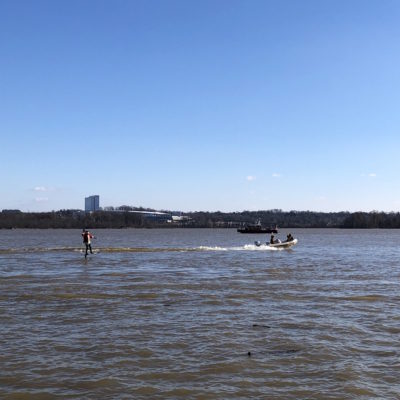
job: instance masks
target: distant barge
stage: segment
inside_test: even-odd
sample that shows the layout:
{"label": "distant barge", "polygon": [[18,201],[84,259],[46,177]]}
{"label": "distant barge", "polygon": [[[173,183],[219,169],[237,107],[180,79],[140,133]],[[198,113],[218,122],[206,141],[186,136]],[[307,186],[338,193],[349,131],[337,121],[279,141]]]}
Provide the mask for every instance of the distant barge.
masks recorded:
{"label": "distant barge", "polygon": [[276,226],[274,227],[264,227],[262,226],[260,221],[259,221],[254,224],[248,224],[243,227],[237,229],[237,232],[242,233],[252,233],[250,234],[259,233],[263,233],[267,234],[274,233],[278,233],[278,230]]}

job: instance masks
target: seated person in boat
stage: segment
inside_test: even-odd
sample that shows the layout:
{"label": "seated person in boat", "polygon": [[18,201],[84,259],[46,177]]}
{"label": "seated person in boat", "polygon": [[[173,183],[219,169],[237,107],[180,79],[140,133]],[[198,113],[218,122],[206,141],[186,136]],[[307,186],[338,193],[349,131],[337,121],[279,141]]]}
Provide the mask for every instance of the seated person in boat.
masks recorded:
{"label": "seated person in boat", "polygon": [[270,244],[274,244],[274,236],[272,233],[270,239]]}
{"label": "seated person in boat", "polygon": [[280,243],[282,242],[278,239],[275,239],[274,235],[272,233],[270,240],[270,244],[275,244]]}
{"label": "seated person in boat", "polygon": [[287,236],[287,237],[286,241],[289,242],[294,240],[293,236],[292,236],[290,232]]}

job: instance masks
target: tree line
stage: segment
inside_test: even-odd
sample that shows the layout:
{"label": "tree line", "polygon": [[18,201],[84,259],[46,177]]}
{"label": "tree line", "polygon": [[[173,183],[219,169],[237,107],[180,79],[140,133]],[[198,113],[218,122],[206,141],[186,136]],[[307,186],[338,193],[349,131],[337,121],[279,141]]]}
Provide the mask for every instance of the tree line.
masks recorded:
{"label": "tree line", "polygon": [[81,229],[86,228],[112,228],[141,227],[146,227],[146,221],[136,214],[132,213],[121,213],[101,212],[88,213],[72,210],[62,210],[58,211],[37,213],[7,212],[3,211],[0,215],[0,229],[31,228],[45,229],[48,228],[77,228]]}
{"label": "tree line", "polygon": [[27,228],[81,228],[153,228],[176,227],[207,228],[235,228],[258,221],[265,226],[276,226],[280,228],[345,228],[362,229],[381,228],[400,229],[400,213],[388,213],[373,211],[368,213],[364,212],[333,212],[329,213],[306,211],[292,211],[286,212],[281,210],[249,211],[227,213],[223,212],[193,212],[185,213],[186,220],[176,222],[172,222],[172,215],[178,213],[165,211],[159,216],[137,213],[131,211],[156,211],[149,209],[137,208],[126,206],[117,209],[88,213],[78,210],[65,210],[37,213],[27,212],[27,213],[16,210],[3,210],[0,214],[0,229]]}

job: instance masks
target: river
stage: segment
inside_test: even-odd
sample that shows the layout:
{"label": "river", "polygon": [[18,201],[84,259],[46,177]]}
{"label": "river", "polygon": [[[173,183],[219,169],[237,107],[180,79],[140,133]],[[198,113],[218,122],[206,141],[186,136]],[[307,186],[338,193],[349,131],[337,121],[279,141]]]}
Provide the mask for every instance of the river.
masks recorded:
{"label": "river", "polygon": [[[294,229],[290,231],[300,242],[290,250],[276,250],[254,246],[254,240],[269,240],[266,235],[244,235],[230,229],[158,229],[94,230],[93,254],[84,259],[80,230],[21,230],[0,230],[0,398],[11,399],[241,399],[400,399],[400,232],[396,230],[378,230]],[[289,231],[278,234],[282,239]]]}

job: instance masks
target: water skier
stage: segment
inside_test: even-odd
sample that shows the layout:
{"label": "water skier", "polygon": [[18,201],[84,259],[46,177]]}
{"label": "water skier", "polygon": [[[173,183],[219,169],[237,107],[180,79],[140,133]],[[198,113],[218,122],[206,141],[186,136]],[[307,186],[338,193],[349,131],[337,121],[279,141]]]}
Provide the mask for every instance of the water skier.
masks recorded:
{"label": "water skier", "polygon": [[88,254],[88,250],[90,250],[90,253],[93,254],[92,248],[91,245],[91,239],[95,237],[88,231],[89,230],[83,229],[82,233],[83,241],[84,245],[85,243],[85,258],[86,258]]}

